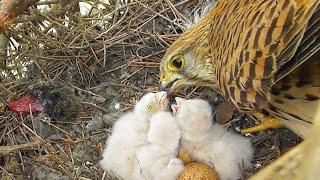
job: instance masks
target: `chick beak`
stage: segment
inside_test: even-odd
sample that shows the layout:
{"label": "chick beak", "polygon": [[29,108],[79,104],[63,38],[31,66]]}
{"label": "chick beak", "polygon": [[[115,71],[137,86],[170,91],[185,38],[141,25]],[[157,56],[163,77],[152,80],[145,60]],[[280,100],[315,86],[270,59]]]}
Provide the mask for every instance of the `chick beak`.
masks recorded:
{"label": "chick beak", "polygon": [[171,104],[171,108],[172,110],[173,116],[177,116],[175,115],[179,112],[179,108],[181,104],[181,103],[183,100],[183,99],[179,97],[175,97],[174,100],[175,98],[175,104]]}
{"label": "chick beak", "polygon": [[167,93],[165,92],[161,97],[159,101],[159,104],[162,109],[165,109],[167,106],[169,100],[168,97]]}
{"label": "chick beak", "polygon": [[175,100],[178,106],[179,105],[182,103],[183,99],[184,98],[176,97],[175,96]]}
{"label": "chick beak", "polygon": [[44,110],[43,106],[41,104],[35,97],[28,95],[26,95],[17,100],[13,101],[8,104],[9,109],[13,111],[23,115],[30,114],[30,110],[33,113],[43,112]]}
{"label": "chick beak", "polygon": [[179,106],[176,104],[172,104],[171,107],[173,115],[174,116],[176,116],[177,112],[178,114]]}

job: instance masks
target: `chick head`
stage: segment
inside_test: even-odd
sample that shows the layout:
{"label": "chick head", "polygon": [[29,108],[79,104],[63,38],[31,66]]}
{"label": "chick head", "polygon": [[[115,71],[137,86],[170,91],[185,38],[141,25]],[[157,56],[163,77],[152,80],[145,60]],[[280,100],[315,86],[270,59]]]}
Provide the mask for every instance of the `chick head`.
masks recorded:
{"label": "chick head", "polygon": [[211,127],[212,123],[212,109],[208,102],[204,100],[198,99],[193,99],[187,100],[182,98],[176,97],[175,100],[176,100],[176,104],[172,104],[171,106],[173,113],[174,117],[182,131],[183,131],[191,135],[195,135],[204,133],[208,131]]}
{"label": "chick head", "polygon": [[153,93],[148,93],[141,98],[136,105],[134,109],[135,112],[141,115],[146,115],[144,116],[150,117],[155,113],[161,111],[165,111],[168,107],[169,100],[167,96],[167,93],[163,91],[159,92]]}
{"label": "chick head", "polygon": [[159,112],[154,115],[151,118],[150,122],[150,126],[148,134],[148,141],[154,144],[160,145],[166,148],[171,149],[176,149],[178,145],[181,134],[180,130],[178,126],[174,120],[172,114],[169,112]]}

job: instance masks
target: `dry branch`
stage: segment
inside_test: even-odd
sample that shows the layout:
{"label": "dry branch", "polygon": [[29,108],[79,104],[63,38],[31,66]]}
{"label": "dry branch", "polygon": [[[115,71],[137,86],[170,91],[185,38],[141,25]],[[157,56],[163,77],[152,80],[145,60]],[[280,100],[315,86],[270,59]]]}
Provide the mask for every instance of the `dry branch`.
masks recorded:
{"label": "dry branch", "polygon": [[40,0],[3,0],[0,4],[0,28],[5,29],[11,22],[13,18],[19,15],[24,11],[34,4]]}
{"label": "dry branch", "polygon": [[4,155],[3,156],[20,151],[24,151],[33,150],[35,149],[40,145],[44,143],[44,141],[39,141],[37,142],[27,143],[25,144],[9,146],[0,146],[0,155]]}

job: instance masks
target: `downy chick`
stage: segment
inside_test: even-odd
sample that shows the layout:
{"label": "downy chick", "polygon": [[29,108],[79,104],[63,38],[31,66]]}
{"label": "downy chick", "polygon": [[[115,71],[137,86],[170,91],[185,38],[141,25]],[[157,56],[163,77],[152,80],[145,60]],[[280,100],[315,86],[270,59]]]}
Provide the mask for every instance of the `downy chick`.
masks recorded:
{"label": "downy chick", "polygon": [[137,149],[142,145],[147,143],[147,135],[149,128],[149,120],[151,116],[155,113],[166,109],[168,104],[168,100],[166,92],[159,92],[157,93],[149,93],[143,96],[137,104],[132,112],[129,112],[121,117],[119,119],[114,125],[112,132],[108,139],[106,143],[106,147],[103,153],[103,158],[100,162],[101,167],[106,171],[115,176],[120,177],[124,179],[130,179],[135,165],[135,159],[134,155]]}
{"label": "downy chick", "polygon": [[151,117],[150,122],[150,128],[147,137],[149,144],[143,146],[136,152],[136,157],[138,164],[137,168],[134,174],[136,180],[142,179],[155,180],[173,180],[177,179],[178,175],[184,170],[184,166],[181,160],[177,158],[177,156],[181,134],[180,130],[177,124],[174,120],[172,114],[168,112],[159,112]]}
{"label": "downy chick", "polygon": [[180,141],[182,148],[186,149],[191,155],[195,161],[201,162],[211,166],[217,171],[222,180],[231,180],[240,178],[241,173],[240,168],[243,164],[246,169],[250,166],[253,153],[250,141],[242,136],[234,134],[218,124],[212,124],[212,117],[211,106],[206,101],[199,99],[195,99],[187,100],[176,97],[176,103],[171,106],[176,120],[181,129],[182,136]]}

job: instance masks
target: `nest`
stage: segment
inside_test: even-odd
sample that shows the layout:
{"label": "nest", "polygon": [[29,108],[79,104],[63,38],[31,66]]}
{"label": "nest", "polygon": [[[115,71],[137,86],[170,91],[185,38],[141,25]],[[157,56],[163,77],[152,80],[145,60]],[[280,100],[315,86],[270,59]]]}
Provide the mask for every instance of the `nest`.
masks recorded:
{"label": "nest", "polygon": [[[157,90],[159,86],[158,70],[160,61],[166,49],[187,27],[197,9],[202,7],[203,2],[183,0],[175,1],[163,0],[165,1],[147,0],[127,2],[118,1],[77,1],[41,0],[13,19],[10,25],[1,33],[2,44],[7,47],[6,53],[1,54],[0,95],[0,177],[5,178],[23,179],[27,178],[46,179],[55,178],[68,179],[72,178],[93,179],[99,179],[104,175],[97,163],[101,158],[101,154],[107,137],[114,121],[124,112],[132,108],[136,101],[144,93]],[[58,82],[75,90],[82,102],[83,109],[77,121],[65,122],[52,119],[45,114],[23,116],[12,112],[6,107],[7,103],[25,94],[29,86],[44,81]],[[254,144],[257,150],[255,160],[256,168],[244,173],[244,177],[248,177],[262,167],[267,165],[293,145],[301,140],[286,130],[272,130],[260,133],[254,136]],[[215,93],[207,89],[192,88],[181,92],[181,96],[204,97],[209,98],[214,105],[220,102],[221,98],[216,99]],[[254,121],[246,118],[238,112],[226,117],[238,120],[229,122],[230,128],[247,126]]]}

